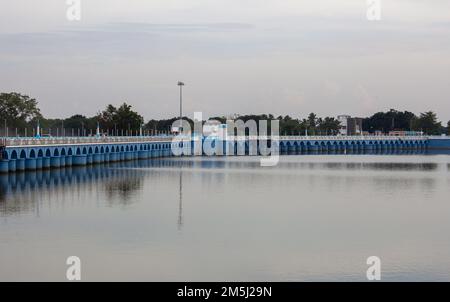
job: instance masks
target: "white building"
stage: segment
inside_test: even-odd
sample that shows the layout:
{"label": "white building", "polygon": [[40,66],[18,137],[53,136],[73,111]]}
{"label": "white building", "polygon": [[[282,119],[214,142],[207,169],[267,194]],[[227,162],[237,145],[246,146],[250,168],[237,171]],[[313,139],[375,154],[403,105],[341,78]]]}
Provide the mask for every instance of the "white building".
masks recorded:
{"label": "white building", "polygon": [[347,136],[356,135],[362,135],[363,131],[362,126],[363,120],[362,118],[352,117],[348,115],[339,115],[337,118],[340,123],[339,135],[343,135]]}
{"label": "white building", "polygon": [[340,135],[348,135],[347,133],[348,127],[347,129],[348,124],[348,120],[352,117],[348,115],[339,115],[337,118],[340,123],[340,127],[339,132]]}

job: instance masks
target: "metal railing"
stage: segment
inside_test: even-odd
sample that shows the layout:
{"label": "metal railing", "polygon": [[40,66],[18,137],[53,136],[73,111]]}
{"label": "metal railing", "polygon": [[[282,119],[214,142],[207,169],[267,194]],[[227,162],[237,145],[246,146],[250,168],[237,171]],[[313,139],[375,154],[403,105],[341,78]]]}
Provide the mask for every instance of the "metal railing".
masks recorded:
{"label": "metal railing", "polygon": [[410,140],[426,140],[429,138],[426,136],[226,136],[227,141],[228,140],[277,140],[281,141],[286,140],[312,141],[322,140],[323,141],[357,141],[374,140],[378,141],[385,140],[395,141]]}
{"label": "metal railing", "polygon": [[[162,136],[135,136],[91,137],[66,137],[32,138],[0,138],[0,146],[25,146],[48,145],[64,145],[87,144],[129,143],[162,142],[170,142],[176,136],[168,135]],[[448,136],[227,136],[226,139],[230,141],[233,140],[237,141],[248,140],[281,140],[279,141],[292,140],[307,141],[311,140],[328,141],[332,140],[336,141],[354,141],[373,140],[378,141],[385,140],[394,141],[417,140],[440,139],[450,139]],[[196,140],[199,138],[191,137],[184,137],[184,140]]]}
{"label": "metal railing", "polygon": [[131,137],[61,137],[39,138],[3,138],[4,146],[25,146],[48,145],[64,145],[87,144],[97,144],[120,143],[131,143],[154,142],[169,142],[172,140],[172,136],[135,136]]}
{"label": "metal railing", "polygon": [[355,141],[370,140],[399,140],[426,140],[429,138],[426,136],[280,136],[280,140],[351,140]]}

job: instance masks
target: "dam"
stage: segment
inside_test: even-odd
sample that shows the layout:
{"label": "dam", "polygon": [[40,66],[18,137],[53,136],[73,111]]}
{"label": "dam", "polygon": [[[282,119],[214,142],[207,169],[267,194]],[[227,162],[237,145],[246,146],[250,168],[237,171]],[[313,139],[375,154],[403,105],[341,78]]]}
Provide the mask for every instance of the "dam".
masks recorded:
{"label": "dam", "polygon": [[[187,150],[183,155],[192,155],[194,148],[194,138],[174,143],[174,136],[165,136],[103,137],[74,137],[52,138],[3,138],[0,143],[0,173],[6,173],[30,170],[28,171],[75,166],[82,166],[112,162],[168,157],[174,156],[175,149]],[[273,140],[266,140],[266,144],[282,155],[299,154],[347,154],[360,153],[375,154],[379,153],[388,154],[406,154],[410,152],[424,152],[428,150],[450,150],[450,137],[412,136],[397,137],[393,136],[281,136]],[[251,146],[254,141],[258,152],[261,145],[260,138],[246,137],[240,140],[214,142],[216,144],[223,142],[224,150],[228,150],[222,155],[231,155],[230,149],[235,155],[240,147],[243,151],[242,155],[252,155]]]}

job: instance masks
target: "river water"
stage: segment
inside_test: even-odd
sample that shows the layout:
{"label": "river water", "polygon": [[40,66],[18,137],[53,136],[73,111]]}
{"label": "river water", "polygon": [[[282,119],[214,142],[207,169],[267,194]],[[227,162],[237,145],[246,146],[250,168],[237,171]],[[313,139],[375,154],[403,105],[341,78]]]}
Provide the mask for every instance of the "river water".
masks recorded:
{"label": "river water", "polygon": [[360,281],[366,280],[367,258],[374,255],[381,259],[382,281],[425,281],[450,280],[450,155],[310,155],[306,156],[283,156],[276,167],[261,167],[257,157],[187,158],[158,159],[29,173],[0,175],[0,281],[66,281],[66,257],[75,256],[81,258],[81,276],[84,281]]}

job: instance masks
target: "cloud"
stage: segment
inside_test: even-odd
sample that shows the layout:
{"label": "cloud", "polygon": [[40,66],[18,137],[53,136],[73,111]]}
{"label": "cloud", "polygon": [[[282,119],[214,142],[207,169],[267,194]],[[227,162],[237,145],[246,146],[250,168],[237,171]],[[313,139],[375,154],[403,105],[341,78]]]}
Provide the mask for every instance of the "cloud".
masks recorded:
{"label": "cloud", "polygon": [[362,115],[375,106],[378,110],[396,104],[403,108],[420,111],[431,105],[450,118],[450,89],[446,80],[450,77],[448,54],[450,50],[450,25],[448,21],[449,1],[383,1],[383,21],[369,23],[365,18],[365,1],[355,0],[343,1],[319,0],[314,1],[206,0],[123,1],[119,0],[83,1],[82,22],[66,21],[64,1],[47,0],[31,5],[29,1],[19,0],[6,3],[6,9],[0,12],[0,91],[19,90],[38,98],[44,112],[52,115],[71,114],[82,109],[89,114],[108,103],[128,100],[142,110],[147,117],[165,117],[173,115],[172,99],[178,98],[172,86],[181,78],[188,83],[186,94],[186,110],[197,110],[214,115],[231,112],[254,112],[260,110],[282,114],[300,115],[304,111],[330,115],[347,111]]}

